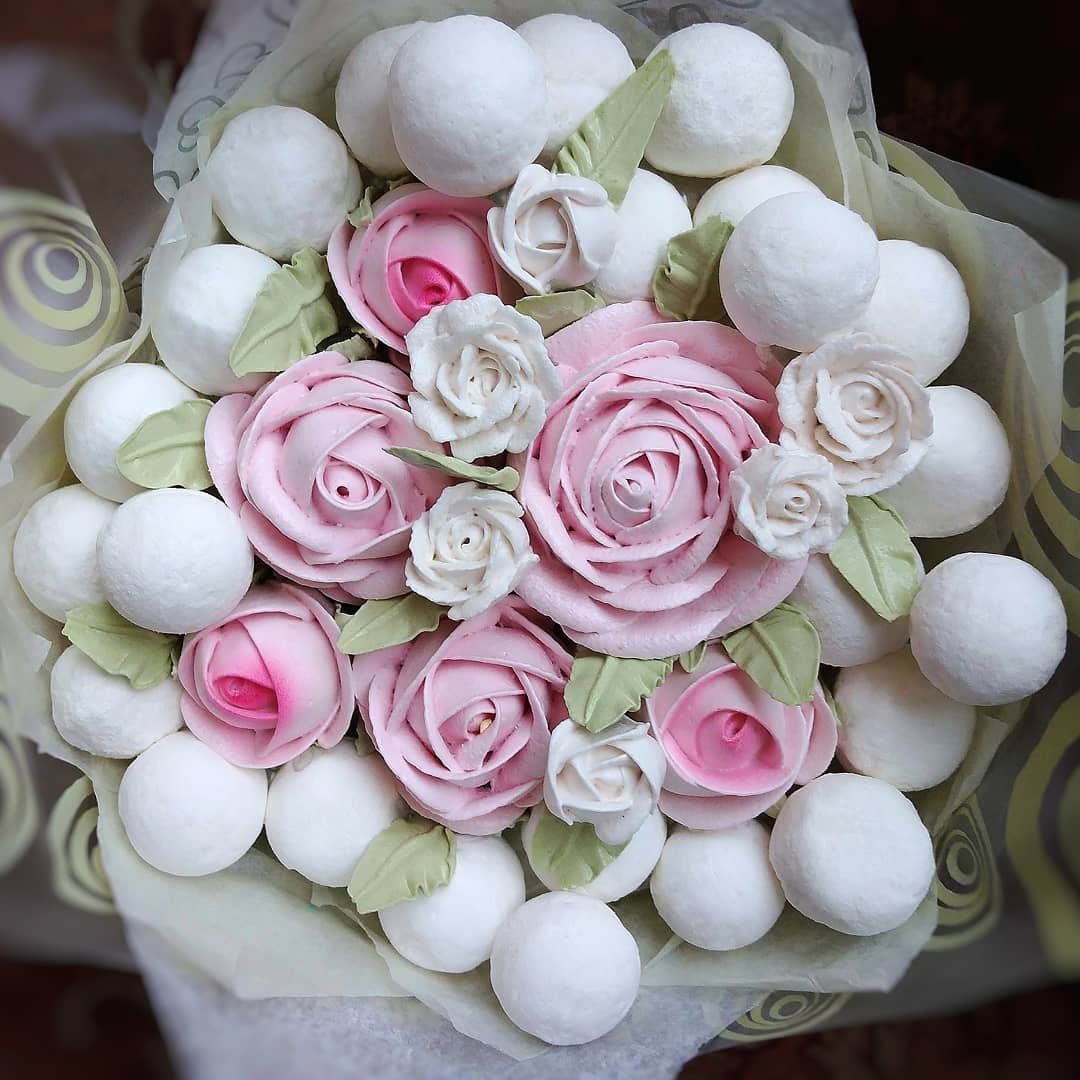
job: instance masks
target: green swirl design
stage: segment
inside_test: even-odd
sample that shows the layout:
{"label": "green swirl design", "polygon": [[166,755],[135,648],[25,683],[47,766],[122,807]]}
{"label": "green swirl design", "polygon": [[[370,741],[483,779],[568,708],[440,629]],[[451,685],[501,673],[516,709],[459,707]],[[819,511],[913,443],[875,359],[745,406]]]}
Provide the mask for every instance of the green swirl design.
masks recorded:
{"label": "green swirl design", "polygon": [[115,912],[111,889],[103,867],[97,837],[98,812],[91,781],[85,775],[74,782],[60,797],[50,813],[46,834],[51,859],[53,887],[58,896],[71,905],[92,913],[111,914]]}
{"label": "green swirl design", "polygon": [[7,716],[8,704],[6,698],[0,695],[0,876],[16,864],[33,841],[38,825],[38,808],[23,742],[9,727]]}
{"label": "green swirl design", "polygon": [[757,1005],[726,1028],[720,1035],[723,1040],[738,1043],[753,1043],[807,1031],[820,1025],[840,1012],[853,995],[846,993],[819,993],[807,991],[772,991]]}

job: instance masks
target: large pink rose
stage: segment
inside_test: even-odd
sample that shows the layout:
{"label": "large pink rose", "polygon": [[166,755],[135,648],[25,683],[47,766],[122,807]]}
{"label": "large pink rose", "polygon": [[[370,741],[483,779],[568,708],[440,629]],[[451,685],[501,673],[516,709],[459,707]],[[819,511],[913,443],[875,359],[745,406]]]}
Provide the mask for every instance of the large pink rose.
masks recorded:
{"label": "large pink rose", "polygon": [[545,623],[516,598],[507,598],[477,617],[455,624],[445,620],[439,629],[404,645],[359,656],[353,665],[358,701],[368,731],[388,767],[398,778],[404,798],[421,814],[464,834],[485,835],[500,832],[541,799],[551,730],[567,717],[563,691],[573,660],[545,628]]}
{"label": "large pink rose", "polygon": [[325,747],[335,746],[347,732],[354,708],[352,674],[347,660],[336,647],[338,628],[323,599],[293,585],[279,583],[253,587],[228,617],[186,639],[177,670],[183,690],[181,712],[189,730],[228,761],[243,767],[276,767],[297,756],[316,742]]}
{"label": "large pink rose", "polygon": [[404,337],[432,308],[479,293],[495,294],[504,298],[521,293],[497,264],[488,240],[487,213],[494,206],[488,199],[451,197],[415,183],[397,188],[375,201],[371,223],[359,229],[344,221],[332,234],[328,249],[328,264],[335,286],[353,317],[367,330],[395,350],[406,352]]}
{"label": "large pink rose", "polygon": [[254,396],[239,394],[223,397],[210,411],[205,430],[206,455],[212,478],[225,501],[239,516],[255,550],[273,569],[301,584],[313,586],[340,600],[394,597],[405,592],[404,571],[412,523],[437,499],[449,480],[437,471],[410,466],[384,451],[394,445],[440,452],[444,449],[415,426],[406,399],[413,386],[408,376],[390,364],[371,360],[350,362],[335,352],[324,352],[300,362],[271,381]]}
{"label": "large pink rose", "polygon": [[512,460],[523,476],[518,493],[539,562],[516,590],[534,607],[557,621],[574,640],[597,652],[626,657],[655,658],[676,654],[753,621],[782,601],[802,576],[806,560],[776,561],[733,533],[728,476],[755,449],[775,440],[779,428],[774,388],[778,370],[735,330],[710,322],[666,322],[651,304],[641,301],[604,308],[554,335],[546,344],[565,386],[530,450]]}
{"label": "large pink rose", "polygon": [[659,804],[664,813],[677,822],[694,829],[720,829],[744,822],[768,809],[795,784],[805,784],[827,770],[837,746],[837,722],[819,686],[811,702],[798,706],[784,705],[768,695],[730,660],[721,646],[711,646],[694,674],[686,674],[678,665],[646,703],[645,712],[668,760],[668,770]]}

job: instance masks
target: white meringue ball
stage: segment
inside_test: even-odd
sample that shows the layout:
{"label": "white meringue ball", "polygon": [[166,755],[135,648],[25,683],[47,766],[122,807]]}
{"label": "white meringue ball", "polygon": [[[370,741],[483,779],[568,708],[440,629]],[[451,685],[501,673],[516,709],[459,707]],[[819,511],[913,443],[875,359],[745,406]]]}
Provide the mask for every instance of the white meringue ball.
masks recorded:
{"label": "white meringue ball", "polygon": [[913,373],[925,385],[935,380],[957,357],[965,344],[969,328],[970,306],[963,280],[951,262],[937,251],[906,240],[882,240],[879,245],[880,275],[868,307],[856,320],[852,329],[867,332],[908,355],[913,362]]}
{"label": "white meringue ball", "polygon": [[98,565],[106,598],[121,615],[139,626],[166,633],[183,634],[199,630],[227,616],[247,592],[253,573],[253,552],[238,518],[220,501],[207,493],[178,489],[159,489],[137,495],[120,506],[98,539]]}
{"label": "white meringue ball", "polygon": [[640,958],[635,940],[609,908],[597,900],[567,892],[553,892],[536,897],[520,907],[505,920],[495,938],[491,958],[491,982],[496,995],[510,1020],[523,1030],[554,1045],[580,1045],[601,1037],[616,1027],[634,1004],[640,980]]}
{"label": "white meringue ball", "polygon": [[768,199],[746,215],[733,232],[721,258],[719,276],[722,299],[735,327],[757,345],[777,345],[805,353],[814,350],[831,334],[851,324],[866,309],[878,279],[878,244],[872,228],[858,215],[838,203],[804,191]]}
{"label": "white meringue ball", "polygon": [[665,257],[668,243],[673,236],[691,229],[692,219],[684,198],[670,182],[644,169],[637,169],[618,212],[618,233],[613,255],[593,280],[594,291],[609,305],[638,299],[652,299],[652,280],[657,267]]}
{"label": "white meringue ball", "polygon": [[785,897],[769,860],[769,831],[758,822],[753,820],[724,830],[695,831],[677,827],[669,838],[649,884],[658,914],[677,936],[700,948],[717,951],[739,949],[760,939],[773,927],[785,905]]}
{"label": "white meringue ball", "polygon": [[812,182],[798,173],[781,166],[768,164],[755,166],[720,180],[709,188],[701,197],[694,211],[693,220],[695,228],[717,214],[733,225],[738,224],[749,212],[769,199],[785,194],[800,193],[822,193]]}
{"label": "white meringue ball", "polygon": [[64,436],[66,456],[73,471],[86,487],[102,497],[119,503],[144,489],[120,474],[116,464],[116,453],[121,444],[152,414],[172,408],[198,395],[163,367],[140,363],[126,363],[100,372],[82,385],[69,405],[64,420]]}
{"label": "white meringue ball", "polygon": [[634,73],[635,67],[622,40],[600,23],[570,14],[550,13],[530,19],[519,26],[516,31],[533,48],[544,70],[547,91],[546,134],[542,157],[552,161],[583,119],[617,87]]}
{"label": "white meringue ball", "polygon": [[539,58],[517,33],[496,19],[461,14],[423,27],[402,45],[390,69],[389,84],[390,111],[396,147],[408,170],[430,187],[450,195],[466,197],[488,195],[513,183],[519,171],[538,156],[547,134],[545,77]]}
{"label": "white meringue ball", "polygon": [[202,876],[226,869],[249,850],[262,829],[267,789],[266,772],[231,765],[185,729],[166,736],[137,757],[124,773],[119,788],[119,816],[132,846],[145,862],[165,873],[177,876]]}
{"label": "white meringue ball", "polygon": [[280,768],[271,782],[266,809],[266,834],[271,848],[281,864],[318,884],[334,888],[347,886],[356,864],[372,839],[407,812],[391,774],[377,753],[359,757],[352,741],[345,741],[330,749],[313,748]]}
{"label": "white meringue ball", "polygon": [[229,366],[229,355],[263,283],[278,267],[274,260],[250,248],[229,244],[215,244],[191,251],[182,258],[170,282],[161,307],[152,322],[151,333],[164,365],[181,381],[201,393],[218,396],[236,392],[252,392],[270,378],[270,374],[254,373],[241,377],[234,375]]}
{"label": "white meringue ball", "polygon": [[947,537],[967,532],[985,520],[1001,506],[1008,490],[1011,468],[1011,449],[1004,427],[989,404],[970,390],[957,386],[930,386],[928,391],[933,422],[933,436],[928,449],[918,464],[895,486],[883,492],[883,498],[899,512],[913,537]]}
{"label": "white meringue ball", "polygon": [[102,757],[124,759],[135,757],[160,739],[179,729],[182,725],[179,682],[169,677],[153,687],[136,691],[124,677],[108,674],[73,645],[58,657],[51,674],[51,696],[53,721],[61,736],[75,748]]}
{"label": "white meringue ball", "polygon": [[933,685],[955,700],[974,705],[990,706],[1015,702],[1041,689],[1050,679],[1066,652],[1067,622],[1063,602],[1054,585],[1036,569],[1022,560],[1002,555],[969,552],[952,557],[929,571],[917,595],[911,610],[911,649],[922,672]]}
{"label": "white meringue ball", "polygon": [[946,697],[922,675],[909,649],[903,648],[873,662],[840,671],[833,693],[843,720],[838,729],[838,753],[847,770],[880,779],[903,791],[922,791],[945,781],[960,765],[969,750],[975,730],[976,709]]}
{"label": "white meringue ball", "polygon": [[451,973],[471,971],[490,957],[497,932],[505,920],[525,902],[526,891],[522,868],[512,848],[498,836],[477,837],[456,835],[456,870],[448,884],[435,890],[430,896],[420,896],[384,909],[379,914],[380,923],[392,945],[409,961],[429,970]]}
{"label": "white meringue ball", "polygon": [[794,105],[794,88],[784,59],[765,39],[748,30],[723,23],[698,23],[677,31],[656,46],[670,51],[676,67],[672,88],[645,151],[645,159],[656,168],[670,173],[699,177],[719,177],[765,162],[774,155],[790,123]]}
{"label": "white meringue ball", "polygon": [[340,135],[316,117],[300,108],[274,105],[252,108],[233,117],[226,125],[205,166],[214,211],[233,239],[280,261],[288,261],[297,251],[310,247],[325,253],[330,235],[358,202],[363,188],[359,170]]}
{"label": "white meringue ball", "polygon": [[788,797],[776,820],[770,842],[770,858],[788,901],[805,916],[847,935],[869,936],[895,929],[910,918],[926,896],[934,876],[935,862],[931,838],[911,802],[891,785],[872,777],[836,773],[823,775]]}
{"label": "white meringue ball", "polygon": [[96,551],[99,533],[110,523],[117,508],[115,503],[102,498],[79,483],[55,490],[39,499],[26,514],[15,535],[12,559],[15,577],[31,604],[50,618],[63,623],[68,611],[81,606],[101,602],[105,599],[105,591],[98,571]]}

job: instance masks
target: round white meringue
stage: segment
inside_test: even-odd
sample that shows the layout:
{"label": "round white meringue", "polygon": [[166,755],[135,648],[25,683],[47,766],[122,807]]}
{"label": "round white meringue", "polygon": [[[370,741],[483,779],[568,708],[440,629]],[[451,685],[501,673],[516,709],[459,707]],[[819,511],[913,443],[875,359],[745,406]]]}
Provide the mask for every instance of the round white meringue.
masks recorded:
{"label": "round white meringue", "polygon": [[347,886],[357,862],[373,838],[407,812],[391,774],[377,753],[359,757],[352,741],[346,740],[331,749],[313,748],[280,768],[271,782],[266,807],[266,829],[268,842],[279,862],[317,884],[333,888]]}
{"label": "round white meringue", "polygon": [[768,161],[776,151],[790,123],[794,105],[794,88],[785,62],[773,46],[752,31],[726,24],[703,22],[676,31],[656,47],[670,50],[676,69],[671,90],[644,153],[649,165],[670,173],[699,177],[720,177]]}
{"label": "round white meringue", "polygon": [[31,604],[50,618],[62,623],[71,609],[105,600],[105,592],[97,565],[97,543],[99,534],[112,519],[117,508],[115,503],[102,498],[79,483],[52,491],[34,503],[17,529],[12,555],[14,575]]}
{"label": "round white meringue", "polygon": [[51,674],[51,697],[53,721],[61,736],[75,748],[106,758],[125,759],[137,756],[160,739],[179,729],[182,724],[180,709],[181,690],[178,681],[169,677],[151,688],[135,690],[125,677],[108,674],[73,645],[58,657]]}
{"label": "round white meringue", "polygon": [[555,1045],[580,1045],[601,1037],[617,1026],[634,1004],[640,981],[640,958],[635,940],[611,910],[597,900],[567,892],[553,892],[536,897],[520,907],[504,921],[495,938],[491,956],[491,984],[508,1018],[523,1030]]}
{"label": "round white meringue", "polygon": [[1015,702],[1046,686],[1066,652],[1067,622],[1063,602],[1054,585],[1036,569],[1022,560],[1002,555],[968,552],[947,559],[928,573],[913,604],[911,614],[911,649],[922,672],[933,685],[955,700],[974,705],[990,706]]}
{"label": "round white meringue", "polygon": [[931,838],[911,802],[891,785],[872,777],[836,773],[823,775],[788,797],[775,822],[770,843],[770,859],[788,901],[805,916],[847,935],[870,936],[894,929],[909,920],[926,896],[934,876],[935,862]]}
{"label": "round white meringue", "polygon": [[673,236],[691,229],[692,223],[690,212],[683,197],[670,182],[644,169],[637,169],[618,212],[618,232],[613,254],[593,280],[594,291],[607,303],[611,304],[640,299],[652,299],[652,281],[654,273],[666,254],[668,243]]}
{"label": "round white meringue", "polygon": [[144,492],[121,504],[98,539],[98,565],[106,598],[121,615],[139,626],[166,633],[183,634],[199,630],[227,616],[247,592],[253,573],[253,553],[239,520],[221,501],[206,493],[171,488]]}
{"label": "round white meringue", "polygon": [[306,247],[325,253],[330,235],[358,202],[363,188],[359,170],[339,135],[311,113],[291,106],[274,105],[252,108],[230,119],[205,166],[214,211],[233,239],[284,262]]}
{"label": "round white meringue", "polygon": [[737,329],[756,344],[780,346],[802,352],[814,351],[830,334],[848,326],[866,310],[878,279],[878,242],[872,229],[860,216],[836,202],[813,193],[799,192],[768,199],[746,215],[734,230],[721,258],[719,276],[721,293],[727,312]]}
{"label": "round white meringue", "polygon": [[879,243],[880,275],[869,305],[856,320],[852,329],[865,331],[908,355],[913,363],[913,372],[924,385],[933,381],[957,358],[965,343],[969,329],[970,306],[963,280],[951,262],[937,251],[906,240],[884,240]]}
{"label": "round white meringue", "polygon": [[928,390],[934,431],[928,450],[914,469],[895,486],[882,495],[901,515],[911,535],[918,537],[947,537],[967,532],[985,520],[1001,506],[1008,490],[1011,468],[1011,450],[1004,427],[989,404],[970,390],[957,386],[930,386]]}
{"label": "round white meringue", "polygon": [[733,225],[737,225],[749,212],[767,200],[781,195],[801,192],[821,194],[819,189],[809,180],[798,173],[778,165],[766,164],[755,166],[720,180],[709,188],[701,197],[694,211],[693,220],[695,228],[717,214]]}
{"label": "round white meringue", "polygon": [[762,938],[777,921],[785,905],[785,897],[769,860],[769,831],[759,822],[752,820],[724,830],[694,831],[679,827],[670,836],[651,879],[650,890],[659,915],[675,934],[701,949],[720,951],[742,948]]}
{"label": "round white meringue", "polygon": [[178,876],[202,876],[226,869],[249,850],[262,829],[267,791],[266,772],[231,765],[185,729],[166,736],[137,757],[124,773],[119,788],[119,816],[133,848],[145,862],[165,873]]}
{"label": "round white meringue", "polygon": [[169,285],[161,307],[152,322],[151,332],[163,363],[181,381],[201,393],[218,396],[236,392],[252,392],[270,378],[270,374],[254,373],[241,377],[234,375],[229,366],[229,355],[263,283],[278,267],[274,260],[253,249],[231,244],[215,244],[191,251],[182,258]]}
{"label": "round white meringue", "polygon": [[379,911],[380,924],[391,943],[408,961],[429,970],[451,973],[471,971],[490,957],[497,932],[506,919],[525,902],[526,891],[522,868],[512,848],[498,836],[479,837],[456,835],[456,866],[450,882],[426,896],[419,896]]}
{"label": "round white meringue", "polygon": [[537,158],[547,135],[545,74],[539,58],[519,34],[493,18],[460,14],[423,27],[403,43],[389,71],[390,114],[396,146],[406,168],[427,185],[446,194],[467,197],[488,195],[511,184],[523,167]]}

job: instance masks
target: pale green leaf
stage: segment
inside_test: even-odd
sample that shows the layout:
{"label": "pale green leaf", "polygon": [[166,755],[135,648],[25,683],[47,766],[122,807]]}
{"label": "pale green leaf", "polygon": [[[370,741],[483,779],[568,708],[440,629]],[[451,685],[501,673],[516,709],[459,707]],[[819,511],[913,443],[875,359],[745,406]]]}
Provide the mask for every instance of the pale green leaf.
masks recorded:
{"label": "pale green leaf", "polygon": [[817,632],[802,612],[788,604],[781,604],[756,621],[724,637],[721,641],[733,662],[774,699],[788,705],[797,705],[811,700],[816,689],[820,658],[820,644]]}
{"label": "pale green leaf", "polygon": [[586,291],[579,290],[524,297],[517,302],[515,306],[518,312],[531,318],[539,324],[544,337],[548,337],[593,312],[605,306],[602,300]]}
{"label": "pale green leaf", "polygon": [[603,731],[628,713],[638,711],[643,700],[649,697],[672,670],[674,663],[672,658],[649,660],[619,658],[580,650],[574,661],[564,695],[570,718],[591,732]]}
{"label": "pale green leaf", "polygon": [[678,658],[679,666],[687,673],[692,673],[697,670],[704,658],[708,646],[708,642],[701,642],[693,648],[681,654]]}
{"label": "pale green leaf", "polygon": [[530,845],[530,862],[541,878],[555,881],[561,889],[570,889],[586,885],[616,859],[627,844],[609,845],[599,839],[593,825],[588,823],[566,824],[546,810],[542,811]]}
{"label": "pale green leaf", "polygon": [[349,222],[356,228],[366,227],[373,219],[372,205],[378,196],[378,193],[374,187],[369,185],[365,189],[363,194],[357,206],[350,211],[347,216]]}
{"label": "pale green leaf", "polygon": [[395,598],[366,601],[344,626],[338,640],[338,648],[348,655],[359,655],[411,641],[421,633],[433,630],[437,627],[446,609],[416,594],[409,593]]}
{"label": "pale green leaf", "polygon": [[443,826],[421,818],[397,820],[377,835],[368,845],[357,863],[348,886],[348,892],[359,914],[368,914],[421,895],[428,896],[451,881],[456,865],[456,842],[453,833]]}
{"label": "pale green leaf", "polygon": [[520,478],[518,472],[510,466],[499,468],[472,464],[438,453],[407,447],[386,447],[386,452],[413,466],[433,469],[460,480],[471,481],[511,493],[517,488]]}
{"label": "pale green leaf", "polygon": [[721,322],[727,318],[720,292],[718,275],[720,259],[734,227],[720,215],[714,215],[697,227],[674,236],[668,243],[665,259],[658,267],[653,277],[652,286],[655,305],[664,314],[677,320],[702,319]]}
{"label": "pale green leaf", "polygon": [[106,672],[126,678],[134,689],[146,689],[156,685],[171,676],[180,638],[142,628],[127,621],[107,603],[97,603],[76,608],[68,612],[62,633],[91,660]]}
{"label": "pale green leaf", "polygon": [[375,358],[376,354],[376,349],[369,337],[361,334],[357,334],[325,346],[326,348],[338,353],[350,361]]}
{"label": "pale green leaf", "polygon": [[117,469],[128,480],[145,488],[156,489],[176,486],[194,490],[204,490],[213,485],[207,465],[204,444],[204,429],[212,403],[204,399],[193,399],[166,410],[149,415],[118,448],[115,458]]}

